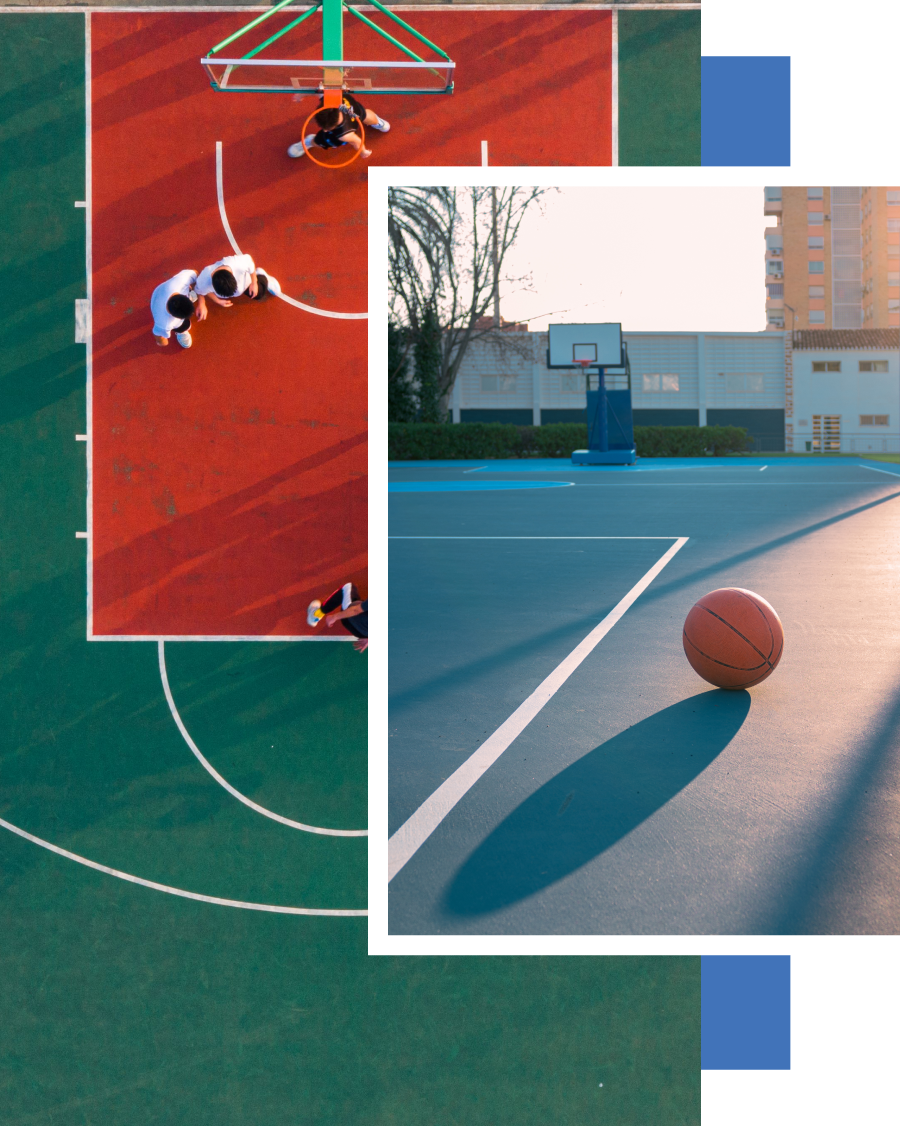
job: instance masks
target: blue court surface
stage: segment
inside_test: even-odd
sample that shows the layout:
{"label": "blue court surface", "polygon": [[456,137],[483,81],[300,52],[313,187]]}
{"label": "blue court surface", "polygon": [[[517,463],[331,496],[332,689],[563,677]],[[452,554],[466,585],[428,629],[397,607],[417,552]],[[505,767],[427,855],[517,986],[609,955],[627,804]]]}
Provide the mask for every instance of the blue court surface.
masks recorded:
{"label": "blue court surface", "polygon": [[[899,467],[861,459],[763,458],[641,461],[635,468],[574,468],[566,461],[397,463],[390,465],[389,690],[390,934],[892,934],[898,932],[898,526]],[[783,658],[771,677],[747,691],[718,690],[696,676],[682,650],[682,626],[689,609],[705,592],[729,585],[756,591],[775,607],[786,631]]]}

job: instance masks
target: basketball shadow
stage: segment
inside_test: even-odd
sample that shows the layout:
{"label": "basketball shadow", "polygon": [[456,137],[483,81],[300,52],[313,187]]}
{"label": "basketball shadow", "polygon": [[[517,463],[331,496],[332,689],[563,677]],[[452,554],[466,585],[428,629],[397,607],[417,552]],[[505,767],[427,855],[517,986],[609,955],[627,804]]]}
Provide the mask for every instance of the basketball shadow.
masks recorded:
{"label": "basketball shadow", "polygon": [[611,847],[670,800],[713,762],[741,729],[752,702],[747,691],[713,690],[673,705],[619,734],[559,773],[509,815],[467,860],[443,895],[443,908],[454,915],[469,916],[495,911],[533,895],[574,872]]}

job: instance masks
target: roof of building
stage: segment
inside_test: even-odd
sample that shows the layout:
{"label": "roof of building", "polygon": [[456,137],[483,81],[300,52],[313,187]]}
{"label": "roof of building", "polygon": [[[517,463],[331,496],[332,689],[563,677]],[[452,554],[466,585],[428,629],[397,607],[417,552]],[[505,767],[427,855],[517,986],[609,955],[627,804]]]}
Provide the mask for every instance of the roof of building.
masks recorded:
{"label": "roof of building", "polygon": [[881,329],[796,330],[793,334],[793,350],[841,350],[874,349],[899,350],[900,342],[900,328]]}

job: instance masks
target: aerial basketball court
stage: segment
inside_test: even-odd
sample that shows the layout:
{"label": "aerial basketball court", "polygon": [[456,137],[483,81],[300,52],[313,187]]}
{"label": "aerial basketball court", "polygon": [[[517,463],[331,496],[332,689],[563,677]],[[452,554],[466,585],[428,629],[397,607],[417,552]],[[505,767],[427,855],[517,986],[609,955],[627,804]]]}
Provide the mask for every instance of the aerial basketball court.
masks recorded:
{"label": "aerial basketball court", "polygon": [[[285,155],[317,99],[213,91],[200,60],[253,14],[240,10],[144,10],[3,12],[4,243],[30,283],[11,294],[4,357],[3,685],[6,722],[2,761],[4,1019],[17,1077],[5,1090],[7,1118],[137,1123],[162,1113],[179,1123],[301,1120],[307,1083],[311,1122],[429,1122],[432,1106],[473,1105],[476,1085],[491,1078],[506,1107],[528,1107],[531,1088],[476,1055],[483,1028],[501,1027],[509,1050],[546,1079],[546,1106],[601,1122],[611,1097],[638,1122],[659,1122],[661,1108],[690,1122],[699,1116],[699,959],[634,959],[612,971],[607,960],[438,963],[367,957],[367,662],[340,627],[309,630],[305,607],[347,579],[366,590],[366,164],[327,170]],[[590,94],[610,105],[612,42],[609,12],[437,12],[411,17],[465,69],[468,96],[364,99],[394,122],[392,133],[373,137],[375,163],[573,163],[548,134],[519,128],[536,108],[552,128]],[[280,280],[284,298],[217,309],[192,327],[192,350],[155,347],[148,305],[152,288],[184,267],[196,270],[239,250]],[[654,1046],[638,1064],[643,1079],[610,1064],[610,1045],[638,1036]],[[556,995],[572,1017],[558,1022],[559,1042],[539,1038],[545,1015],[525,999]],[[561,96],[547,73],[561,34],[571,39],[573,67]],[[488,992],[501,1011],[464,1032],[464,998]],[[612,126],[602,109],[598,143],[573,162],[610,163]],[[436,1080],[429,1086],[393,1071],[403,1051]],[[650,987],[670,998],[667,1027],[646,1000]],[[517,1034],[508,1039],[507,1014],[518,1013]],[[357,26],[353,44],[377,34]]]}

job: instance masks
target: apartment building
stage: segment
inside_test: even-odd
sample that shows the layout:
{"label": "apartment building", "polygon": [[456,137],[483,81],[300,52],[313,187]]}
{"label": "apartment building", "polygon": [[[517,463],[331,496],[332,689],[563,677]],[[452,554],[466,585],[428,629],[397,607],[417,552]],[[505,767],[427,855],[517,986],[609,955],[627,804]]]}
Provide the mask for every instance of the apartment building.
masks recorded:
{"label": "apartment building", "polygon": [[862,286],[863,328],[900,327],[900,190],[890,188],[863,188],[861,200]]}
{"label": "apartment building", "polygon": [[[736,425],[746,427],[754,451],[847,452],[897,451],[899,447],[899,329],[819,329],[784,332],[734,333],[650,332],[623,333],[629,354],[634,425],[664,425]],[[548,332],[523,333],[518,327],[512,336],[479,338],[468,349],[449,400],[453,422],[501,422],[529,425],[586,420],[585,375],[548,367]]]}
{"label": "apartment building", "polygon": [[767,331],[792,331],[849,330],[864,327],[899,327],[899,188],[824,187],[766,187],[764,201],[764,215],[776,218],[778,226],[765,229],[765,274]]}

